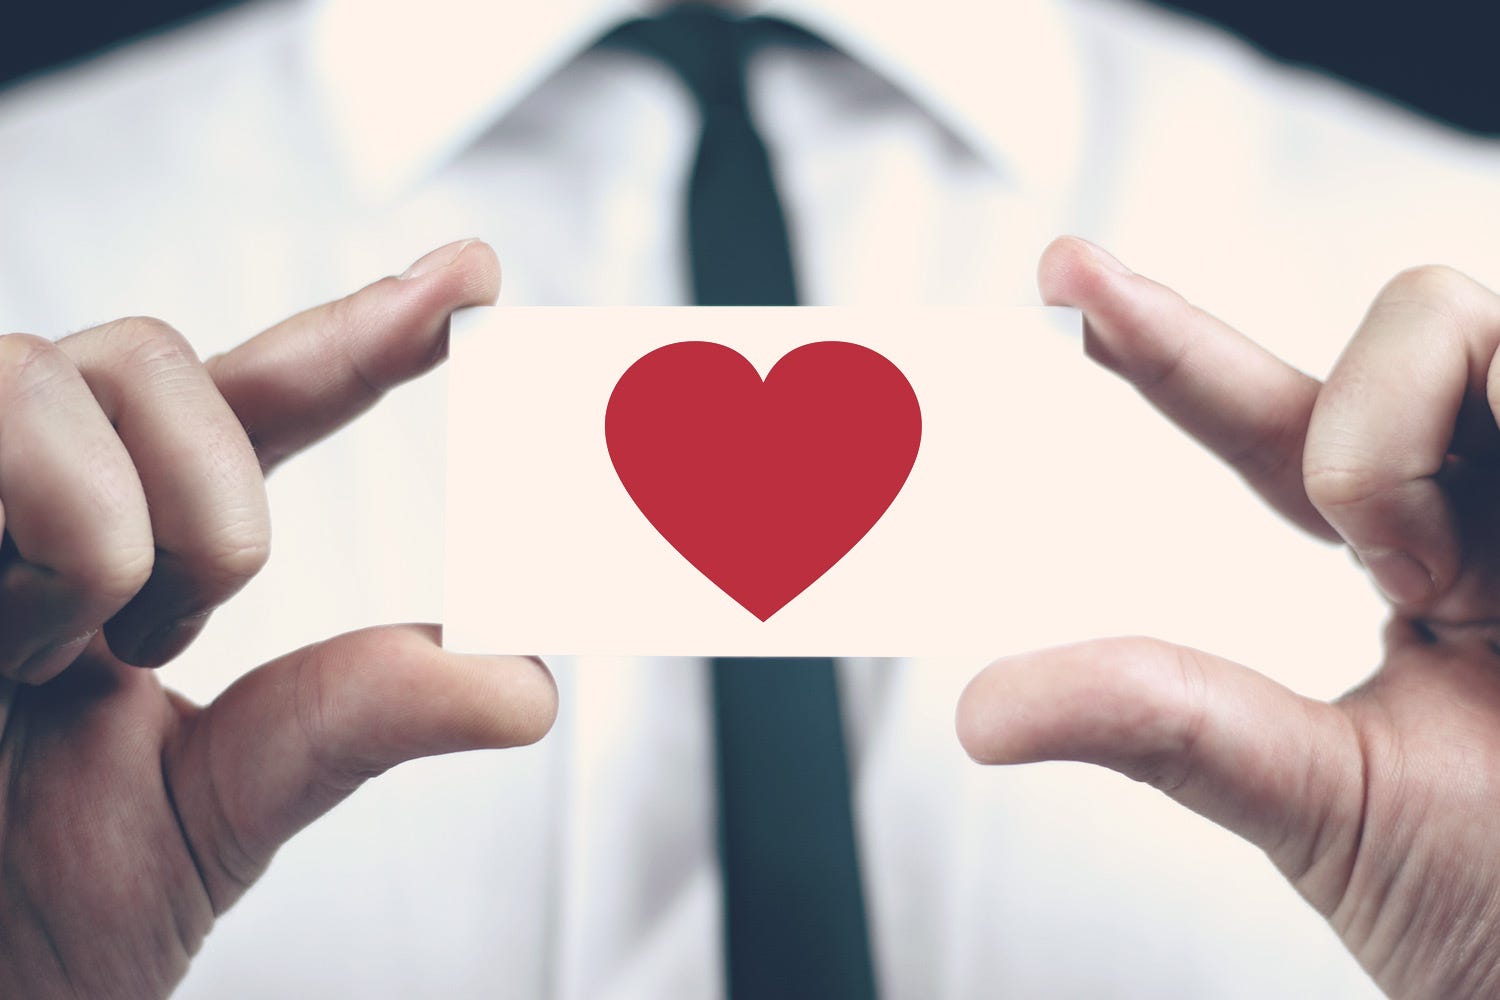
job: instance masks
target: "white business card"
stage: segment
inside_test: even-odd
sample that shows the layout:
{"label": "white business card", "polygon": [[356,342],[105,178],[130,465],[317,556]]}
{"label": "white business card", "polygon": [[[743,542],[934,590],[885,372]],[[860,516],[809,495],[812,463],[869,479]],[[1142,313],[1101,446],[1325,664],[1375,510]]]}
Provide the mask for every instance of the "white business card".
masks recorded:
{"label": "white business card", "polygon": [[1003,610],[1023,603],[1028,561],[1056,551],[1056,492],[1081,488],[1078,451],[1090,443],[1076,400],[1090,370],[1078,347],[1079,313],[1053,308],[497,308],[472,311],[456,318],[449,367],[445,645],[456,650],[539,654],[871,656],[995,655]]}

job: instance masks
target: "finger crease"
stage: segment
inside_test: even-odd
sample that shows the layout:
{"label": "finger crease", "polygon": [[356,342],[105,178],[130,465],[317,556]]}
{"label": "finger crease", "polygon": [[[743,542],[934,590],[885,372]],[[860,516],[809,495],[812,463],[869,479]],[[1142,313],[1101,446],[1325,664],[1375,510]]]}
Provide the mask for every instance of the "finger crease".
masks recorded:
{"label": "finger crease", "polygon": [[[222,911],[215,903],[209,880],[199,854],[190,835],[173,792],[164,748],[159,757],[159,766],[162,790],[169,812],[173,819],[210,911],[216,915]],[[189,958],[196,952],[196,945],[189,940],[177,907],[171,907],[179,943]]]}

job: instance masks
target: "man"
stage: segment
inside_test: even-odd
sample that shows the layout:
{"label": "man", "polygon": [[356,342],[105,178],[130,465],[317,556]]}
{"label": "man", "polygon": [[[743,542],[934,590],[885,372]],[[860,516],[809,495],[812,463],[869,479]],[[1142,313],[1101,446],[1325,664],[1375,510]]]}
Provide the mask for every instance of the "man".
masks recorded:
{"label": "man", "polygon": [[[259,488],[258,476],[437,359],[448,311],[497,294],[496,259],[483,243],[450,244],[337,305],[274,324],[460,232],[482,231],[505,259],[507,304],[683,303],[682,194],[697,132],[692,104],[668,68],[590,43],[632,10],[328,2],[255,6],[12,96],[0,118],[6,172],[0,306],[7,327],[69,340],[9,340],[0,470],[13,566],[54,569],[70,585],[48,598],[40,570],[5,592],[37,602],[8,621],[48,624],[11,643],[9,676],[56,682],[7,691],[4,982],[30,994],[161,995],[183,972],[202,935],[289,835],[371,774],[411,755],[536,741],[530,747],[398,768],[290,843],[198,957],[180,995],[701,996],[723,990],[706,682],[701,663],[552,661],[559,697],[534,661],[450,658],[420,627],[356,633],[286,658],[288,651],[382,621],[437,620],[440,412],[435,382],[416,382]],[[1443,261],[1492,284],[1495,155],[1319,82],[1278,74],[1215,35],[1128,6],[1027,1],[983,17],[961,5],[800,5],[777,11],[838,48],[767,47],[750,66],[751,97],[772,151],[807,303],[1034,302],[1034,259],[1056,232],[1081,231],[1167,278],[1296,364],[1325,371],[1385,281],[1415,262]],[[1469,817],[1485,799],[1484,668],[1462,648],[1484,608],[1443,604],[1476,578],[1433,513],[1444,425],[1475,423],[1482,456],[1490,294],[1445,271],[1416,271],[1388,288],[1325,391],[1079,243],[1063,242],[1043,259],[1042,293],[1086,310],[1092,347],[1310,531],[1351,540],[1404,610],[1447,626],[1397,635],[1399,667],[1384,684],[1432,695],[1359,701],[1389,725],[1352,724],[1219,662],[1140,644],[1002,662],[975,681],[959,707],[963,746],[988,762],[1079,756],[1149,779],[1267,850],[1395,995],[1484,995],[1487,837]],[[953,708],[978,663],[844,663],[841,671],[875,974],[883,996],[1373,996],[1361,967],[1249,847],[1123,784],[1077,769],[979,770],[953,739]],[[1034,527],[1058,557],[1023,565],[1029,598],[996,612],[997,655],[1080,636],[1144,629],[1232,653],[1311,694],[1333,696],[1365,675],[1380,610],[1334,554],[1285,543],[1238,490],[1080,362],[1080,400],[1099,420],[1100,495],[1058,499],[1084,515]],[[264,560],[269,510],[275,514],[276,553],[162,678],[205,703],[256,664],[273,660],[200,715],[109,658],[166,661]],[[1090,541],[1133,532],[1135,563],[1090,560]],[[1332,475],[1302,489],[1303,440],[1323,443]],[[1428,591],[1409,584],[1394,551],[1427,566]],[[109,322],[138,312],[164,316],[210,364],[160,323]],[[1412,731],[1442,736],[1403,771]]]}

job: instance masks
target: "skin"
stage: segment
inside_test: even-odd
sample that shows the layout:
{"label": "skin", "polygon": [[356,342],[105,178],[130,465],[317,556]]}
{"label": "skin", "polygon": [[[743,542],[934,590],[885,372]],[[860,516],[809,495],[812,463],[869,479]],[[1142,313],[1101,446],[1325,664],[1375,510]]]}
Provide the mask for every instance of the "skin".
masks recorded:
{"label": "skin", "polygon": [[269,516],[262,478],[271,468],[372,406],[387,389],[435,366],[446,354],[449,313],[460,307],[494,302],[500,281],[495,254],[483,243],[467,241],[432,251],[399,278],[385,278],[340,301],[297,315],[224,355],[200,363],[183,336],[157,320],[125,319],[53,342],[25,335],[0,336],[0,509],[5,535],[0,557],[0,997],[156,998],[170,994],[213,923],[265,869],[278,846],[369,778],[407,759],[455,751],[532,743],[546,733],[556,714],[556,689],[542,664],[531,658],[463,656],[442,651],[436,625],[394,625],[337,636],[251,670],[203,708],[162,687],[152,670],[186,648],[211,613],[262,568],[269,550]]}
{"label": "skin", "polygon": [[[434,250],[405,273],[288,320],[227,354],[200,364],[182,336],[156,320],[123,320],[52,343],[19,334],[0,338],[0,989],[0,996],[150,998],[168,995],[213,923],[263,871],[279,845],[367,779],[408,758],[539,740],[556,717],[556,687],[535,659],[445,654],[435,626],[388,626],[336,637],[255,668],[201,709],[162,687],[146,666],[169,661],[264,562],[270,542],[263,474],[441,360],[452,310],[495,300],[499,271],[489,247],[471,241]],[[1101,641],[998,660],[971,683],[958,709],[959,737],[976,760],[996,764],[1053,759],[1089,760],[1147,782],[1262,847],[1392,997],[1487,997],[1500,985],[1500,617],[1497,613],[1495,520],[1500,299],[1471,280],[1441,267],[1410,270],[1387,285],[1326,383],[1303,376],[1170,292],[1078,240],[1062,239],[1047,250],[1040,269],[1044,298],[1085,310],[1087,349],[1235,468],[1293,523],[1318,538],[1347,543],[1393,600],[1385,659],[1369,681],[1332,705],[1303,698],[1248,669],[1200,652],[1140,638]]]}
{"label": "skin", "polygon": [[958,707],[958,736],[970,755],[986,765],[1070,759],[1103,765],[1154,787],[1259,846],[1335,930],[1373,979],[1392,997],[1458,999],[1500,996],[1500,544],[1500,431],[1495,420],[1500,399],[1500,297],[1455,270],[1426,266],[1399,274],[1383,289],[1324,383],[1292,369],[1225,325],[1083,241],[1064,237],[1047,248],[1038,279],[1046,301],[1084,310],[1086,350],[1094,359],[1132,382],[1150,402],[1232,466],[1290,522],[1315,538],[1347,545],[1392,603],[1383,659],[1366,682],[1331,704],[1304,698],[1250,669],[1199,651],[1145,638],[1110,639],[1015,656],[992,663],[970,683]]}

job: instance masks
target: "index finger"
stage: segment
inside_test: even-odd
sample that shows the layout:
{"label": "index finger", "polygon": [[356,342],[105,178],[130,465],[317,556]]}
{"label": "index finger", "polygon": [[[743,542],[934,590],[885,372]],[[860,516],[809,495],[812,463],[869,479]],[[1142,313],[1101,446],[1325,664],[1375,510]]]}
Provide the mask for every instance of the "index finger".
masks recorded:
{"label": "index finger", "polygon": [[205,363],[219,390],[242,423],[265,470],[325,437],[373,405],[390,389],[429,370],[446,356],[450,315],[459,308],[495,303],[501,275],[494,251],[480,240],[463,240],[436,249],[414,263],[402,276],[383,278],[342,299],[300,313]]}
{"label": "index finger", "polygon": [[1229,464],[1279,513],[1314,536],[1334,542],[1340,538],[1306,496],[1302,476],[1302,456],[1308,426],[1321,383],[1275,357],[1246,337],[1162,285],[1130,271],[1099,248],[1079,239],[1063,236],[1045,250],[1039,268],[1039,288],[1047,304],[1079,307],[1085,312],[1085,344],[1091,357],[1131,382],[1160,411]]}

